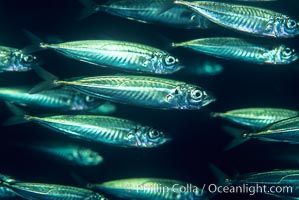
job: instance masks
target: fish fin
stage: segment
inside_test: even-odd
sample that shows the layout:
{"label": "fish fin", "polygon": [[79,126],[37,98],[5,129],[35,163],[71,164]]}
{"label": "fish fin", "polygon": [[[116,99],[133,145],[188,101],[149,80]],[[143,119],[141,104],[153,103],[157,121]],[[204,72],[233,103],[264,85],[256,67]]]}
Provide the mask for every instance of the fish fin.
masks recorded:
{"label": "fish fin", "polygon": [[80,20],[81,20],[88,17],[93,14],[101,10],[101,6],[97,4],[92,0],[78,0],[80,4],[81,3],[84,7],[82,11],[81,11],[77,19]]}
{"label": "fish fin", "polygon": [[29,91],[28,93],[31,94],[35,94],[42,91],[50,89],[57,87],[57,83],[56,85],[54,81],[44,81],[40,83],[35,86],[30,90]]}
{"label": "fish fin", "polygon": [[76,182],[81,186],[83,187],[87,187],[87,189],[89,185],[91,185],[88,181],[80,176],[76,173],[72,171],[71,173],[70,171],[70,175],[74,180]]}
{"label": "fish fin", "polygon": [[218,184],[220,184],[227,183],[231,178],[221,170],[213,164],[211,163],[208,164],[210,169],[212,173],[216,178],[218,182]]}
{"label": "fish fin", "polygon": [[224,131],[228,133],[228,134],[234,138],[225,148],[224,150],[226,151],[234,148],[245,142],[250,139],[248,137],[244,137],[245,135],[244,136],[244,131],[240,129],[230,127],[226,126],[222,127]]}
{"label": "fish fin", "polygon": [[24,116],[28,115],[27,114],[25,111],[13,104],[8,102],[5,102],[5,103],[8,108],[15,116],[13,116],[9,118],[2,123],[3,126],[10,126],[14,125],[28,122]]}
{"label": "fish fin", "polygon": [[14,115],[19,116],[23,116],[27,114],[27,112],[26,112],[17,106],[12,103],[11,103],[7,101],[4,102],[7,107]]}
{"label": "fish fin", "polygon": [[161,15],[162,13],[166,12],[170,9],[175,6],[175,0],[169,0],[165,2],[158,11],[157,14],[157,15]]}
{"label": "fish fin", "polygon": [[44,69],[43,68],[39,66],[35,66],[33,69],[39,77],[45,80],[45,81],[42,82],[33,87],[28,93],[31,94],[37,93],[41,91],[57,87],[59,85],[54,82],[59,78]]}
{"label": "fish fin", "polygon": [[24,34],[29,38],[32,43],[32,45],[30,45],[22,49],[23,52],[26,53],[32,53],[40,51],[47,49],[45,48],[40,44],[44,44],[44,41],[42,39],[35,35],[31,32],[25,29],[23,29]]}
{"label": "fish fin", "polygon": [[51,81],[58,80],[58,77],[49,72],[43,68],[39,66],[35,66],[37,67],[34,67],[34,69],[37,75],[42,79],[47,81]]}
{"label": "fish fin", "polygon": [[211,112],[210,115],[212,118],[216,118],[221,116],[221,113],[217,112]]}

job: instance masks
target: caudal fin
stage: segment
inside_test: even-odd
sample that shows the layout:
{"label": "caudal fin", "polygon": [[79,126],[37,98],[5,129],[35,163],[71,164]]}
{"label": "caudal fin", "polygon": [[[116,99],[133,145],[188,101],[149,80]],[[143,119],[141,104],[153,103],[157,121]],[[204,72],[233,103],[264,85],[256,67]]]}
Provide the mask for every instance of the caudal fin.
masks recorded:
{"label": "caudal fin", "polygon": [[96,4],[93,0],[77,0],[84,6],[83,10],[80,13],[78,17],[78,20],[81,20],[88,17],[89,16],[99,11],[101,6]]}
{"label": "caudal fin", "polygon": [[5,103],[8,108],[8,109],[15,115],[9,118],[5,121],[4,121],[2,125],[5,126],[9,126],[24,123],[28,122],[28,121],[25,116],[28,114],[25,111],[13,104],[8,102],[5,102]]}
{"label": "caudal fin", "polygon": [[30,54],[28,53],[33,53],[47,49],[45,48],[44,48],[40,45],[44,43],[42,39],[35,35],[31,32],[27,30],[23,29],[24,34],[28,37],[32,44],[32,45],[26,47],[22,49],[22,52],[25,53]]}
{"label": "caudal fin", "polygon": [[217,167],[214,164],[210,163],[209,162],[209,167],[212,172],[212,174],[216,177],[218,184],[227,184],[229,182],[230,178],[230,177]]}
{"label": "caudal fin", "polygon": [[58,77],[52,74],[41,67],[40,66],[36,66],[34,69],[34,70],[38,76],[44,80],[46,80],[42,82],[33,87],[29,92],[29,94],[33,94],[49,89],[54,88],[58,86],[59,85],[54,82],[59,79],[58,78]]}
{"label": "caudal fin", "polygon": [[237,146],[249,140],[249,137],[245,137],[246,135],[243,130],[238,129],[230,127],[225,126],[221,128],[226,132],[234,138],[225,148],[224,150],[226,151],[236,147]]}

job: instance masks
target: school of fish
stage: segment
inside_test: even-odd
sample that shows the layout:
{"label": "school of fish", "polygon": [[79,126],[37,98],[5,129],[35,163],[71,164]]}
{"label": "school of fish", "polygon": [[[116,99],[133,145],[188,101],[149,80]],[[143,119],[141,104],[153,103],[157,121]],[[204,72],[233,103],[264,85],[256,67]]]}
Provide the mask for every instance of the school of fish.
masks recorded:
{"label": "school of fish", "polygon": [[[224,36],[197,38],[169,42],[168,47],[164,49],[141,43],[122,40],[89,38],[77,40],[54,42],[44,40],[29,31],[25,31],[33,45],[19,49],[15,47],[0,46],[0,73],[7,76],[11,73],[33,71],[42,81],[34,86],[0,87],[0,98],[12,114],[2,126],[20,125],[30,122],[40,125],[35,128],[41,132],[45,130],[56,132],[58,136],[73,139],[84,144],[91,144],[91,147],[78,144],[72,144],[62,141],[31,143],[19,142],[18,146],[26,151],[37,152],[61,164],[79,167],[95,167],[109,161],[92,148],[93,145],[106,145],[120,150],[129,148],[138,150],[165,148],[174,140],[171,132],[141,120],[113,116],[117,111],[118,106],[126,106],[166,112],[201,112],[218,98],[216,94],[209,90],[209,85],[199,85],[170,76],[180,74],[212,77],[223,73],[224,67],[216,61],[222,59],[259,66],[264,65],[279,66],[293,64],[299,59],[298,49],[286,42],[299,34],[299,22],[293,16],[258,6],[269,1],[273,3],[279,0],[236,0],[222,1],[152,0],[112,0],[99,4],[90,0],[79,0],[82,10],[79,20],[84,22],[92,13],[101,12],[127,20],[127,23],[140,22],[148,26],[168,27],[174,29],[183,29],[187,32],[192,29],[202,31],[209,29],[226,30],[235,36]],[[132,177],[113,179],[100,183],[93,183],[80,177],[76,178],[81,185],[77,187],[54,183],[33,182],[15,179],[15,175],[0,174],[0,198],[21,198],[31,200],[74,200],[85,199],[105,200],[109,198],[155,200],[204,200],[217,199],[215,194],[211,194],[200,187],[193,185],[187,180],[177,180],[170,177]],[[218,118],[235,127],[222,127],[233,138],[224,150],[231,150],[250,140],[259,140],[266,143],[278,143],[299,144],[299,111],[287,108],[267,107],[253,107],[249,106],[225,111],[209,111],[211,120]],[[295,169],[275,169],[229,177],[212,166],[220,184],[228,187],[244,185],[290,186],[294,189],[292,193],[264,194],[282,199],[299,199],[299,171]],[[92,76],[81,75],[64,78],[52,73],[49,67],[43,67],[43,51],[52,51],[66,59],[92,67],[100,71],[107,68],[116,72],[111,75],[96,74]],[[204,61],[191,70],[184,60],[175,51],[188,49],[210,57],[212,61]],[[192,185],[192,190],[183,193],[179,188],[188,185]],[[157,186],[170,189],[166,191],[148,190]],[[262,3],[255,6],[247,6],[248,2]]]}

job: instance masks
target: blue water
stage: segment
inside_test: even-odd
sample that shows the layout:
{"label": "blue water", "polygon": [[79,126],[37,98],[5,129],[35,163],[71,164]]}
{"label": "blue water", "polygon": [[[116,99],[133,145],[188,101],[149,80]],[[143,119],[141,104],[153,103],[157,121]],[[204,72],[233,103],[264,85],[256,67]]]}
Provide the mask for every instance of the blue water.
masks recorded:
{"label": "blue water", "polygon": [[[119,105],[115,116],[130,119],[149,124],[164,131],[173,138],[172,142],[164,146],[154,149],[124,149],[94,143],[84,142],[66,137],[32,123],[19,125],[12,127],[0,127],[1,136],[0,143],[0,173],[8,174],[25,181],[62,184],[78,186],[77,182],[71,177],[71,172],[75,172],[91,182],[101,182],[116,179],[134,177],[153,177],[168,178],[188,181],[200,187],[204,184],[217,183],[217,179],[210,170],[208,164],[212,163],[231,176],[240,173],[256,172],[277,169],[297,168],[299,164],[278,161],[273,159],[273,155],[297,151],[298,146],[285,144],[251,141],[225,153],[223,149],[232,139],[220,128],[225,122],[208,117],[211,111],[224,111],[237,108],[262,106],[271,107],[279,107],[299,110],[298,80],[299,72],[298,63],[284,66],[264,66],[217,59],[184,49],[172,49],[168,46],[170,41],[182,41],[204,37],[223,36],[250,37],[245,35],[219,28],[208,30],[185,30],[139,23],[104,13],[98,13],[80,21],[75,20],[82,6],[74,0],[46,0],[40,1],[32,0],[22,1],[13,0],[0,3],[0,45],[22,48],[32,43],[24,34],[21,29],[27,29],[43,38],[59,37],[66,41],[93,39],[108,39],[123,40],[142,43],[169,50],[184,62],[196,63],[197,59],[205,59],[214,60],[224,65],[224,72],[218,76],[208,77],[201,77],[180,72],[166,77],[199,85],[213,92],[218,100],[200,111],[166,111],[146,109],[138,107],[123,105]],[[91,147],[100,153],[105,159],[104,163],[98,167],[88,168],[82,168],[64,165],[51,159],[20,148],[17,144],[35,141],[46,141],[54,140],[78,143]],[[69,59],[51,51],[39,52],[44,62],[43,67],[59,77],[69,77],[116,74],[121,72],[90,65]],[[41,80],[32,72],[26,73],[0,73],[0,87],[25,85],[33,86]],[[272,9],[290,15],[299,20],[298,5],[295,1],[284,1],[278,2],[249,4]],[[266,199],[271,197],[228,194],[230,195],[219,195],[214,199]],[[277,40],[257,38],[270,43],[281,41],[295,48],[299,45],[298,38]],[[11,115],[1,101],[1,122]]]}

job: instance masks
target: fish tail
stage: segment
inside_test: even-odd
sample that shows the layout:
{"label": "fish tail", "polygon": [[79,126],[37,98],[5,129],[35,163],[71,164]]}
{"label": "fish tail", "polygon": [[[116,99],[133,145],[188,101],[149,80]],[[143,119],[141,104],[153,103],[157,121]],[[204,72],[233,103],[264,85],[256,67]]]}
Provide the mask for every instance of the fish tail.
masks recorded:
{"label": "fish tail", "polygon": [[210,115],[212,118],[216,118],[221,116],[221,113],[215,112],[211,112]]}
{"label": "fish tail", "polygon": [[75,172],[71,172],[70,174],[73,179],[80,185],[83,187],[89,188],[90,185],[93,185],[91,184],[86,180],[80,176],[76,173]]}
{"label": "fish tail", "polygon": [[29,117],[25,111],[13,104],[8,102],[5,102],[5,103],[8,108],[8,109],[15,115],[9,118],[5,121],[4,121],[2,125],[5,126],[9,126],[23,123],[27,123],[30,120]]}
{"label": "fish tail", "polygon": [[23,31],[28,38],[29,38],[32,43],[32,45],[26,47],[21,50],[25,53],[33,53],[39,51],[45,50],[46,48],[40,44],[43,44],[44,43],[42,39],[35,35],[31,32],[27,30],[23,29]]}
{"label": "fish tail", "polygon": [[218,182],[218,184],[223,184],[227,183],[230,179],[230,177],[217,167],[214,164],[210,163],[209,162],[209,167],[212,172],[212,173],[216,178]]}
{"label": "fish tail", "polygon": [[42,82],[33,87],[29,92],[29,94],[32,94],[40,92],[44,90],[50,89],[59,86],[58,81],[57,83],[58,78],[59,77],[57,77],[44,69],[42,67],[38,66],[34,68],[34,69],[37,75],[41,78],[45,80],[45,81]]}
{"label": "fish tail", "polygon": [[250,139],[248,138],[250,137],[243,137],[248,134],[244,134],[244,131],[239,129],[234,128],[225,126],[224,128],[223,126],[223,130],[233,137],[234,139],[226,146],[224,150],[226,151],[236,147],[245,142]]}
{"label": "fish tail", "polygon": [[77,19],[80,20],[81,20],[88,17],[93,14],[101,10],[102,10],[102,6],[97,4],[92,0],[78,0],[84,7],[80,13]]}

